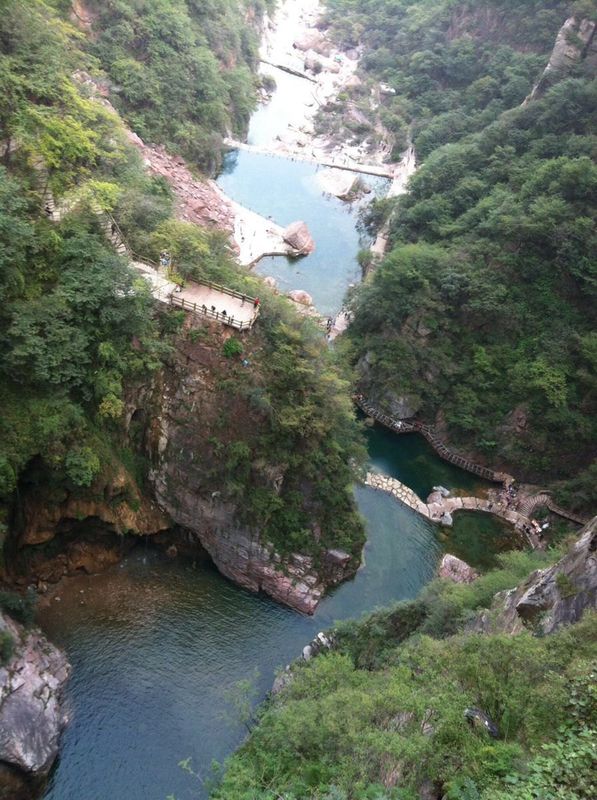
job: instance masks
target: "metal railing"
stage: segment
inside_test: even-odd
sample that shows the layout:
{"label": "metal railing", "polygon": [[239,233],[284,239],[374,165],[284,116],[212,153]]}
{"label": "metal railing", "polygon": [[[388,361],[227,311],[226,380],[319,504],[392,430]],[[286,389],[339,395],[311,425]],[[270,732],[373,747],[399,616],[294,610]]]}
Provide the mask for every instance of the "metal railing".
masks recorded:
{"label": "metal railing", "polygon": [[175,294],[171,294],[169,298],[169,304],[179,306],[183,309],[199,316],[214,320],[234,328],[241,331],[251,328],[257,317],[259,312],[257,307],[251,320],[247,321],[235,319],[233,315],[229,315],[222,312],[212,311],[204,305],[199,305]]}

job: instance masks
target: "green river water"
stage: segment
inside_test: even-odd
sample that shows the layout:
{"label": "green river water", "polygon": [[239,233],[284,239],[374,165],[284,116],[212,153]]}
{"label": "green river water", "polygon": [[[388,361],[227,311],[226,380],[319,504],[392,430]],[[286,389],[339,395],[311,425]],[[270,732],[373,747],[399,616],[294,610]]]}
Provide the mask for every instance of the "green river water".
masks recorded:
{"label": "green river water", "polygon": [[[310,619],[262,597],[250,594],[221,577],[211,564],[170,561],[152,549],[137,548],[121,565],[102,574],[70,579],[39,613],[39,621],[49,637],[67,651],[74,672],[66,693],[71,720],[63,738],[61,753],[44,796],[48,800],[163,800],[171,794],[179,800],[203,800],[209,793],[205,783],[213,759],[221,761],[243,740],[243,728],[226,718],[226,689],[257,672],[259,698],[271,687],[275,668],[295,658],[314,635],[334,622],[400,599],[412,598],[432,577],[443,551],[450,551],[481,567],[490,566],[496,552],[513,543],[512,534],[488,515],[457,515],[454,528],[445,533],[385,495],[360,485],[354,491],[369,534],[362,567],[354,579],[332,592]],[[219,183],[234,198],[282,223],[305,218],[317,242],[317,253],[297,263],[275,258],[260,263],[259,272],[276,276],[282,288],[305,288],[325,315],[338,311],[348,284],[358,281],[356,208],[321,194],[315,166],[243,152],[230,155]],[[367,432],[371,467],[398,477],[425,498],[435,483],[474,492],[480,485],[477,479],[438,459],[423,439],[412,435],[399,437],[375,425]],[[267,130],[267,109],[261,109],[255,117],[254,139]],[[196,777],[178,767],[179,760],[191,758]],[[381,181],[370,181],[376,192],[384,189]]]}

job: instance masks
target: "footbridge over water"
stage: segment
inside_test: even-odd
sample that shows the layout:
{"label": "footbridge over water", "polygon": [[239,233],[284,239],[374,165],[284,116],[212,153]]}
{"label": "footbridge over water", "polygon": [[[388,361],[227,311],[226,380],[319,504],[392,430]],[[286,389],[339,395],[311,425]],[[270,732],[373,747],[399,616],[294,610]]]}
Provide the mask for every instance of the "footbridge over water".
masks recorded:
{"label": "footbridge over water", "polygon": [[[361,394],[353,396],[354,403],[368,416],[374,419],[395,433],[419,433],[429,442],[439,456],[450,463],[489,481],[502,484],[505,489],[515,482],[515,478],[507,473],[495,471],[471,461],[449,449],[439,438],[431,427],[412,419],[397,419],[386,414],[376,407]],[[549,491],[542,491],[526,496],[518,500],[515,507],[511,503],[504,505],[499,501],[483,500],[476,498],[446,498],[447,505],[439,510],[449,512],[461,509],[485,511],[496,514],[518,526],[533,524],[533,512],[540,508],[546,508],[552,513],[579,525],[585,525],[589,520],[582,515],[563,509],[554,502]],[[408,488],[396,481],[402,489],[392,484],[392,494],[415,510],[427,516],[426,510],[418,508],[417,503],[427,506]],[[375,479],[375,487],[387,490],[387,486],[379,486],[378,475]],[[389,482],[395,480],[388,477]],[[460,505],[455,501],[463,501]],[[405,488],[410,494],[404,493]],[[478,503],[485,504],[482,508]],[[448,508],[453,503],[453,509]]]}
{"label": "footbridge over water", "polygon": [[320,166],[391,179],[395,178],[396,165],[388,164],[368,164],[355,161],[348,157],[341,159],[328,158],[301,150],[293,149],[282,149],[275,146],[263,146],[253,145],[235,140],[227,137],[223,143],[231,149],[244,151],[271,156],[276,156],[281,158],[315,164]]}

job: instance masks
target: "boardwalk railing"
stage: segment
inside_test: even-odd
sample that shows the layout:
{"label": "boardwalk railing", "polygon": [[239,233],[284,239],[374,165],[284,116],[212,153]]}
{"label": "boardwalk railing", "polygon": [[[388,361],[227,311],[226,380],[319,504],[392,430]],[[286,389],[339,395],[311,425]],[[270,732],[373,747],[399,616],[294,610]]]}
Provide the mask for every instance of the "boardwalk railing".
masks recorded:
{"label": "boardwalk railing", "polygon": [[242,300],[255,306],[256,298],[213,282],[204,280],[197,280],[192,282],[194,283],[208,287],[208,288]]}
{"label": "boardwalk railing", "polygon": [[501,472],[496,472],[488,468],[470,461],[448,449],[430,427],[420,422],[412,420],[397,420],[385,414],[367,401],[363,395],[355,395],[353,399],[356,405],[366,414],[376,420],[396,433],[409,433],[413,432],[420,433],[432,446],[439,456],[450,463],[487,480],[498,483],[510,482],[512,477]]}
{"label": "boardwalk railing", "polygon": [[258,315],[258,308],[250,321],[239,320],[230,315],[212,311],[203,305],[199,305],[175,294],[171,294],[169,298],[170,304],[181,307],[184,310],[195,314],[200,317],[211,319],[234,328],[240,331],[250,329]]}

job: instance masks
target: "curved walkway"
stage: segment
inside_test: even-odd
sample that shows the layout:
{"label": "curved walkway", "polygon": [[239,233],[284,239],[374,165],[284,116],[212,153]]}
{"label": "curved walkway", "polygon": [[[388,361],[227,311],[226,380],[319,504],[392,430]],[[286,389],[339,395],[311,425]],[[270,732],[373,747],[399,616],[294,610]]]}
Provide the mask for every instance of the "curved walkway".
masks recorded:
{"label": "curved walkway", "polygon": [[420,433],[429,442],[440,457],[449,462],[461,468],[487,480],[498,483],[502,483],[507,486],[514,482],[514,478],[509,474],[502,472],[497,472],[469,460],[452,451],[444,444],[430,427],[422,423],[412,420],[400,420],[385,414],[366,399],[363,394],[353,396],[354,403],[366,414],[396,433]]}
{"label": "curved walkway", "polygon": [[[399,420],[385,414],[359,394],[353,397],[354,403],[366,414],[396,433],[421,433],[441,458],[463,469],[495,483],[502,483],[506,488],[516,481],[514,477],[506,473],[494,471],[472,462],[448,449],[429,426],[413,420]],[[520,500],[516,509],[504,505],[500,502],[483,501],[491,504],[493,508],[476,508],[496,513],[496,508],[501,507],[505,512],[497,514],[516,524],[515,519],[510,519],[506,514],[519,515],[522,524],[531,523],[532,514],[536,508],[545,507],[552,513],[580,525],[584,525],[590,520],[580,515],[566,510],[555,504],[549,492],[540,492]],[[457,508],[472,508],[472,506],[464,505]],[[449,498],[453,500],[464,498]]]}
{"label": "curved walkway", "polygon": [[586,525],[590,518],[569,511],[555,504],[549,492],[541,492],[527,497],[520,502],[518,509],[521,513],[529,516],[538,508],[544,507],[554,514],[563,518],[567,519],[580,525]]}
{"label": "curved walkway", "polygon": [[532,520],[523,514],[499,502],[475,497],[443,497],[435,492],[432,496],[434,501],[425,503],[408,487],[396,479],[382,474],[368,472],[364,483],[377,490],[386,492],[402,503],[431,521],[441,524],[444,514],[453,514],[459,510],[481,511],[495,515],[511,523],[519,532],[524,534],[531,547],[536,549],[542,547],[540,540],[532,531]]}

